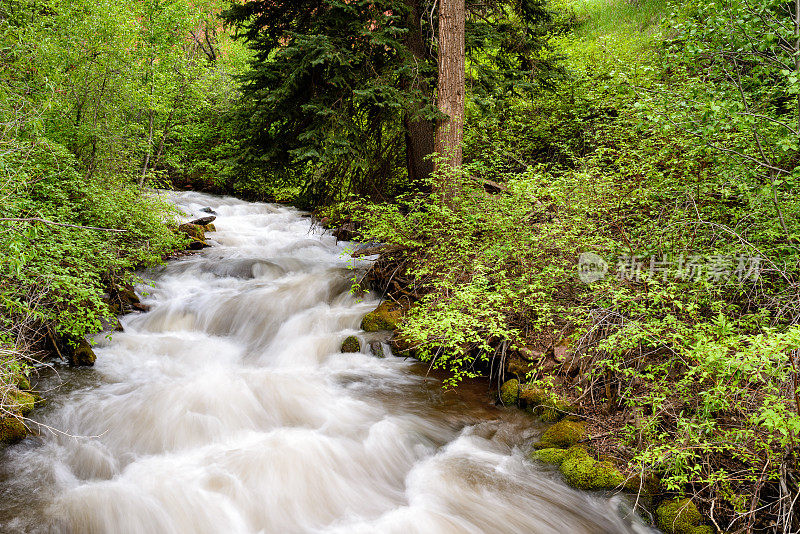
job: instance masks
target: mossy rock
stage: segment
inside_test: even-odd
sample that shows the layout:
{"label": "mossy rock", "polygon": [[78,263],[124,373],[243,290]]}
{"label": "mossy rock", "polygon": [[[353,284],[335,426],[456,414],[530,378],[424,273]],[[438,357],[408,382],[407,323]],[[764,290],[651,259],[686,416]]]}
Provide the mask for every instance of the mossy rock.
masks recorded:
{"label": "mossy rock", "polygon": [[385,330],[395,330],[398,326],[403,314],[403,308],[393,302],[385,301],[375,310],[367,314],[362,320],[360,328],[366,332],[375,332]]}
{"label": "mossy rock", "polygon": [[216,228],[214,224],[213,223],[209,223],[205,225],[204,224],[203,228],[205,232],[216,232]]}
{"label": "mossy rock", "polygon": [[520,384],[518,379],[511,379],[502,384],[499,393],[500,400],[502,404],[508,406],[516,404],[519,398],[520,390]]}
{"label": "mossy rock", "polygon": [[29,379],[23,371],[18,371],[20,372],[15,373],[13,378],[13,382],[19,390],[31,390],[31,384]]}
{"label": "mossy rock", "polygon": [[197,239],[193,239],[189,244],[187,248],[190,250],[201,250],[210,246],[205,241]]}
{"label": "mossy rock", "polygon": [[373,341],[369,343],[370,351],[372,355],[378,358],[385,358],[385,353],[383,348],[383,344],[379,341]]}
{"label": "mossy rock", "polygon": [[28,432],[21,418],[17,416],[7,416],[0,419],[0,443],[12,444],[24,439]]}
{"label": "mossy rock", "polygon": [[632,492],[646,496],[654,497],[660,495],[662,490],[660,478],[652,474],[638,475],[638,474],[630,477],[625,484],[625,489]]}
{"label": "mossy rock", "polygon": [[361,349],[361,345],[359,339],[355,336],[348,336],[343,342],[341,346],[341,353],[358,353]]}
{"label": "mossy rock", "polygon": [[205,235],[204,228],[200,225],[189,223],[185,223],[178,226],[178,231],[179,231],[187,235],[193,239],[201,241],[205,241]]}
{"label": "mossy rock", "polygon": [[6,401],[10,409],[23,415],[27,415],[32,412],[36,404],[36,397],[30,393],[12,389],[7,392]]}
{"label": "mossy rock", "polygon": [[535,447],[540,449],[557,448],[561,448],[565,449],[574,446],[585,437],[585,423],[572,421],[565,419],[556,423],[546,430]]}
{"label": "mossy rock", "polygon": [[709,526],[698,525],[704,519],[692,501],[688,498],[683,499],[676,499],[663,502],[656,510],[657,522],[658,527],[668,534],[713,534],[713,528]]}
{"label": "mossy rock", "polygon": [[84,339],[81,339],[76,342],[77,346],[73,346],[70,342],[65,344],[69,364],[73,366],[93,366],[96,360],[96,356],[89,342]]}
{"label": "mossy rock", "polygon": [[569,484],[576,488],[584,490],[592,490],[613,489],[624,485],[625,479],[612,463],[607,461],[598,461],[591,457],[583,447],[575,446],[566,451],[560,470]]}
{"label": "mossy rock", "polygon": [[555,398],[543,389],[528,385],[521,386],[519,397],[521,402],[529,411],[538,416],[545,422],[558,422],[568,413],[575,411],[575,408],[568,402],[559,398]]}
{"label": "mossy rock", "polygon": [[547,448],[545,449],[536,450],[531,453],[531,457],[542,462],[561,465],[567,453],[566,450],[558,448]]}

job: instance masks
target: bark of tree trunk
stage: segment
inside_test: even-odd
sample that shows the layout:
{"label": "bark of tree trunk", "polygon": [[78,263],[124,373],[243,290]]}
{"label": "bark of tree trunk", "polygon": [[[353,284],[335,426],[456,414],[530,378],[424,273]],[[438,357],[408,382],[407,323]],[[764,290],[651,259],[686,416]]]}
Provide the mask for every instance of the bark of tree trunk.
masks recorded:
{"label": "bark of tree trunk", "polygon": [[[429,177],[433,170],[433,162],[425,158],[433,152],[434,148],[435,125],[433,121],[415,116],[419,110],[415,109],[407,112],[404,118],[408,178],[411,183],[421,185]],[[422,12],[420,0],[410,0],[406,3],[409,9],[408,22],[409,33],[406,38],[406,45],[418,64],[417,76],[408,83],[407,89],[418,90],[424,94],[429,94],[430,88],[419,71],[427,61],[431,59],[423,36],[421,22]]]}
{"label": "bark of tree trunk", "polygon": [[[446,118],[440,120],[436,130],[435,151],[445,157],[441,162],[454,168],[462,164],[462,152],[465,88],[465,23],[466,15],[465,0],[439,0],[439,44],[437,101],[439,110]],[[447,180],[438,186],[446,203],[455,194],[456,185],[452,180]]]}

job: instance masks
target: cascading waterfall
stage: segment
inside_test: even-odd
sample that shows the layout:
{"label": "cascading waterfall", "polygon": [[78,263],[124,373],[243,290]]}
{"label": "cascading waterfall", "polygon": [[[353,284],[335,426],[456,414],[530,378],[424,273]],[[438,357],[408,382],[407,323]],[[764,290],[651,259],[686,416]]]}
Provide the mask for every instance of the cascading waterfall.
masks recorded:
{"label": "cascading waterfall", "polygon": [[217,212],[215,246],[145,274],[153,283],[136,288],[152,311],[122,317],[125,332],[96,336],[98,361],[94,369],[58,369],[37,384],[51,401],[32,416],[43,425],[39,436],[6,449],[0,457],[0,532],[233,534],[238,533],[556,533],[649,532],[627,511],[625,500],[576,491],[564,485],[552,469],[531,463],[524,454],[541,429],[521,411],[491,407],[483,392],[466,385],[459,392],[444,392],[437,380],[426,377],[422,365],[401,358],[339,353],[340,342],[350,334],[372,341],[358,327],[361,317],[378,304],[371,296],[361,301],[349,293],[351,273],[345,247],[293,209],[192,193],[171,195],[185,213],[201,217],[200,208],[210,207]]}

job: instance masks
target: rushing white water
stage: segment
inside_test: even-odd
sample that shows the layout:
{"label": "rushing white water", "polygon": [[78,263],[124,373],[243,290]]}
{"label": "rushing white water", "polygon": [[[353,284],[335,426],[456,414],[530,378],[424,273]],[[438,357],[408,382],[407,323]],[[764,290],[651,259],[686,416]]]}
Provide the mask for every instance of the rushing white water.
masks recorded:
{"label": "rushing white water", "polygon": [[535,421],[519,411],[492,407],[485,392],[467,384],[460,393],[444,393],[437,381],[425,377],[418,364],[400,358],[338,353],[340,343],[348,334],[374,340],[358,330],[359,319],[376,305],[376,299],[359,300],[348,293],[350,273],[344,245],[314,227],[297,210],[187,192],[173,197],[186,214],[199,216],[206,205],[217,211],[215,246],[150,273],[154,284],[136,288],[152,311],[123,317],[124,332],[97,338],[97,365],[91,370],[63,370],[39,383],[39,387],[52,387],[50,404],[32,417],[53,429],[5,450],[0,458],[0,532],[135,533],[404,533],[566,533],[645,532],[646,528],[624,512],[623,502],[566,488],[553,470],[526,460],[525,452],[540,430]]}

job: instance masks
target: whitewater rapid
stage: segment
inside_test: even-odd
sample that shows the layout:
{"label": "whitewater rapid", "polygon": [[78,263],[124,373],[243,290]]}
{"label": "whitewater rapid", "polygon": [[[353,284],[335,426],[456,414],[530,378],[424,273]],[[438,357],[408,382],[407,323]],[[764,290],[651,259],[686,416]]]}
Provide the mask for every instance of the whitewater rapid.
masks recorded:
{"label": "whitewater rapid", "polygon": [[625,499],[581,492],[566,487],[553,469],[533,463],[525,457],[542,426],[522,411],[493,407],[483,386],[466,384],[460,392],[445,392],[420,364],[402,358],[339,353],[340,342],[349,335],[359,335],[365,348],[371,340],[385,341],[385,334],[366,334],[357,329],[361,318],[379,303],[375,296],[357,297],[349,292],[354,264],[346,252],[349,243],[339,243],[295,209],[194,193],[169,194],[188,219],[208,215],[200,210],[208,207],[217,213],[213,247],[142,274],[149,281],[136,287],[150,311],[121,317],[124,332],[95,336],[97,359],[94,369],[59,369],[44,374],[37,384],[50,402],[31,416],[42,425],[39,434],[0,452],[0,533],[232,534],[237,533],[592,533],[649,532],[628,510]]}

